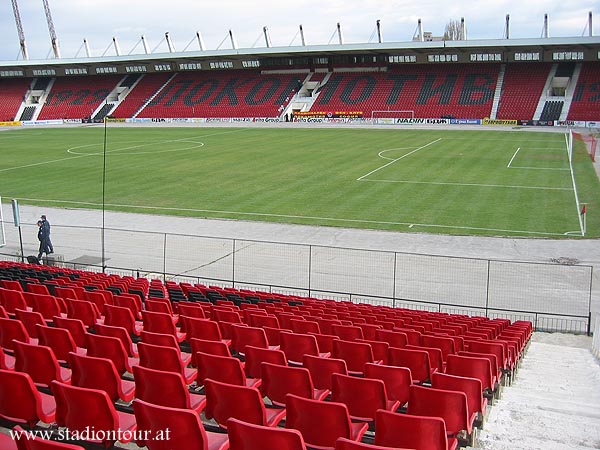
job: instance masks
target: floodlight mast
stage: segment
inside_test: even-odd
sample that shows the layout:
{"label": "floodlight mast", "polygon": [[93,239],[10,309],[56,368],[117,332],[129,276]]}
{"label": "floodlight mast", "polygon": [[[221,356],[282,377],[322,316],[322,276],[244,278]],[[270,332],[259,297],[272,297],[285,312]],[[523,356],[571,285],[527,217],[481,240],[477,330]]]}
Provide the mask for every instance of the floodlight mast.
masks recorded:
{"label": "floodlight mast", "polygon": [[272,45],[272,43],[269,31],[267,26],[264,26],[263,29],[264,36],[267,49],[268,47],[269,49]]}
{"label": "floodlight mast", "polygon": [[116,37],[113,37],[112,39],[114,48],[115,50],[116,55],[119,56],[121,55],[121,50],[118,41]]}
{"label": "floodlight mast", "polygon": [[381,25],[379,18],[376,22],[377,33],[378,39],[378,43],[380,43],[381,44],[383,42],[383,38],[381,26]]}
{"label": "floodlight mast", "polygon": [[83,42],[86,52],[87,57],[92,57],[92,53],[89,44],[89,42],[84,38]]}
{"label": "floodlight mast", "polygon": [[306,46],[306,43],[303,28],[302,24],[299,25],[299,29],[301,40],[301,44],[302,46]]}
{"label": "floodlight mast", "polygon": [[424,35],[422,21],[419,17],[417,27],[418,37],[418,41],[420,42],[424,42]]}
{"label": "floodlight mast", "polygon": [[343,45],[344,41],[342,31],[341,24],[339,21],[337,24],[337,28],[338,40],[340,45]]}
{"label": "floodlight mast", "polygon": [[175,48],[172,42],[169,32],[166,32],[165,35],[165,39],[167,43],[168,49],[170,53],[174,53],[175,52]]}
{"label": "floodlight mast", "polygon": [[238,48],[236,40],[232,29],[229,30],[229,35],[231,43],[233,49],[237,49]]}
{"label": "floodlight mast", "polygon": [[146,35],[142,35],[141,38],[141,39],[145,54],[150,54],[151,52],[149,45],[145,36]]}
{"label": "floodlight mast", "polygon": [[201,31],[197,31],[196,34],[197,40],[201,51],[203,51],[205,50],[205,46],[204,41],[200,32]]}
{"label": "floodlight mast", "polygon": [[45,12],[47,22],[53,51],[55,58],[60,59],[60,53],[58,41],[51,14],[49,5],[48,0],[42,0]]}
{"label": "floodlight mast", "polygon": [[17,29],[19,37],[21,51],[24,60],[29,60],[28,53],[24,32],[20,15],[18,7],[17,0],[11,0]]}
{"label": "floodlight mast", "polygon": [[543,25],[542,38],[548,38],[550,37],[549,32],[549,20],[547,12],[545,15],[544,13],[544,20]]}

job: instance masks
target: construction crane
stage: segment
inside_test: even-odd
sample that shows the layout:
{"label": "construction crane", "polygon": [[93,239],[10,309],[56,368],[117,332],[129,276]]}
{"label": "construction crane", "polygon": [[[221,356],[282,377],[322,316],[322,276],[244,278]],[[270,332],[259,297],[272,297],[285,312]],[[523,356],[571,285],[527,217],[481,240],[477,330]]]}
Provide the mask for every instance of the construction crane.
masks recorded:
{"label": "construction crane", "polygon": [[43,2],[46,18],[50,35],[52,46],[53,51],[55,58],[60,59],[60,52],[56,33],[51,15],[50,9],[49,5],[48,0],[42,0]]}
{"label": "construction crane", "polygon": [[17,0],[11,0],[14,15],[18,33],[19,36],[21,52],[23,56],[23,59],[28,60],[28,53],[22,23],[18,7]]}

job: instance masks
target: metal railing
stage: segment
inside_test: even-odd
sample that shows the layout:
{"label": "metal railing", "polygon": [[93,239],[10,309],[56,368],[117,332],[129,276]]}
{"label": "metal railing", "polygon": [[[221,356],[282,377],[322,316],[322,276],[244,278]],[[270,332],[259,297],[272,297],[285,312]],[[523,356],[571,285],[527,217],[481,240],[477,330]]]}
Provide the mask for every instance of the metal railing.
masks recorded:
{"label": "metal railing", "polygon": [[[53,236],[60,236],[60,242],[54,242],[56,250],[62,255],[66,267],[240,288],[382,305],[531,321],[537,330],[590,333],[593,266],[519,262],[382,251],[252,240],[218,238],[171,233],[142,232],[130,230],[89,227],[53,226]],[[36,227],[23,225],[24,255],[37,254]],[[0,252],[4,259],[20,259],[17,246],[5,246]],[[8,235],[17,232],[7,226],[7,242],[18,242],[18,237]]]}

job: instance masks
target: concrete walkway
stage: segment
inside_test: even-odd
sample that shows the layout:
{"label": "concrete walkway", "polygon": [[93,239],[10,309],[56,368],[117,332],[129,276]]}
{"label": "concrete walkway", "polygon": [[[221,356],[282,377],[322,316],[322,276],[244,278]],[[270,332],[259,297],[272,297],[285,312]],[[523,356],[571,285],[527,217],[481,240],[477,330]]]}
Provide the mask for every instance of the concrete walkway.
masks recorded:
{"label": "concrete walkway", "polygon": [[591,352],[591,337],[560,334],[534,333],[533,340],[512,386],[505,388],[501,399],[493,406],[483,430],[480,434],[478,448],[486,450],[588,450],[600,448],[600,365]]}

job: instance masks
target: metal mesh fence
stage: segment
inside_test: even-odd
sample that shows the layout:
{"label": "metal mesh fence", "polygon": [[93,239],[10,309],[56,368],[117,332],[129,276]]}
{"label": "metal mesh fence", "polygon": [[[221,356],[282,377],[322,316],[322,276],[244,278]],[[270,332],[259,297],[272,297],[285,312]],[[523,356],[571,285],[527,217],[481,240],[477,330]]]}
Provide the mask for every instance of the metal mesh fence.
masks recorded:
{"label": "metal mesh fence", "polygon": [[499,261],[490,261],[489,301],[487,307],[496,309],[515,310],[563,315],[587,316],[589,311],[591,267],[507,262]]}
{"label": "metal mesh fence", "polygon": [[327,247],[319,247],[313,246],[311,254],[310,289],[346,293],[352,293],[373,296],[394,297],[394,253]]}
{"label": "metal mesh fence", "polygon": [[404,254],[398,253],[397,257],[396,282],[396,297],[404,299],[412,299],[433,302],[439,302],[456,305],[465,306],[485,307],[488,264],[487,260],[442,257],[426,255]]}

